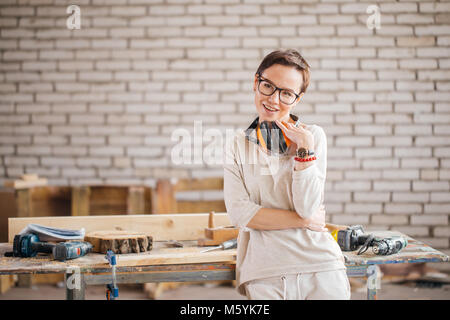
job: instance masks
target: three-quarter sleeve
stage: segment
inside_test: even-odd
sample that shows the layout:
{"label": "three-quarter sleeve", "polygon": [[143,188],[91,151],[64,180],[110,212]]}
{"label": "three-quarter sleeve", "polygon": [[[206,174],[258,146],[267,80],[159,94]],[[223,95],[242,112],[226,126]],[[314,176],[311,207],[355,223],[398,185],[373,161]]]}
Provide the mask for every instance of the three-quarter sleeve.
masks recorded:
{"label": "three-quarter sleeve", "polygon": [[249,222],[262,206],[259,205],[250,200],[249,193],[245,186],[243,174],[239,156],[237,153],[237,146],[235,138],[232,143],[228,144],[225,149],[224,176],[224,199],[227,212],[233,225],[240,228],[245,228]]}
{"label": "three-quarter sleeve", "polygon": [[303,218],[309,219],[314,213],[318,211],[320,206],[324,201],[324,190],[326,177],[327,159],[327,140],[324,130],[318,126],[314,126],[313,131],[315,145],[314,148],[315,155],[317,159],[311,166],[303,170],[293,170],[292,192],[295,211]]}

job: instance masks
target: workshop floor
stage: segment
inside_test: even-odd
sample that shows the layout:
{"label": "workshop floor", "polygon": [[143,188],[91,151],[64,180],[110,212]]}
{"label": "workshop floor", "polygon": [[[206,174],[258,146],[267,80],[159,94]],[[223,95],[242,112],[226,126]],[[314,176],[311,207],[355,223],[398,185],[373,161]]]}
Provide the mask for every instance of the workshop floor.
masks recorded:
{"label": "workshop floor", "polygon": [[[201,285],[186,285],[178,288],[165,291],[157,298],[164,300],[186,300],[246,300],[246,298],[238,294],[234,288],[227,286],[218,286],[214,284],[205,284]],[[382,285],[378,295],[378,299],[383,300],[438,300],[450,300],[450,286],[446,285],[436,288],[418,287],[415,283],[399,284],[386,283]],[[30,300],[37,299],[54,300],[65,299],[65,289],[55,285],[41,284],[26,288],[15,287],[0,296],[0,300]],[[120,299],[127,300],[136,300],[147,299],[147,296],[143,290],[141,285],[120,285]],[[105,296],[105,291],[104,286],[89,286],[86,290],[86,299],[91,300],[103,300]],[[357,286],[358,288],[352,287],[352,300],[366,300],[366,288]]]}

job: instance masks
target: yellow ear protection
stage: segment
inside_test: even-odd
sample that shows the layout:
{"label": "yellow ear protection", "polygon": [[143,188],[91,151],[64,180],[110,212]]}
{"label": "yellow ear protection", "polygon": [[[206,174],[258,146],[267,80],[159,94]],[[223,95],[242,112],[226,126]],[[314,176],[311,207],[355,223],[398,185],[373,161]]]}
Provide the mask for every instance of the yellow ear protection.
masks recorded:
{"label": "yellow ear protection", "polygon": [[[292,143],[292,141],[288,139],[282,130],[275,122],[269,121],[263,121],[256,127],[256,133],[258,142],[264,149],[275,153],[282,154],[286,153],[289,147]],[[286,126],[287,126],[287,122],[281,122]],[[299,119],[295,124],[297,126],[299,123]],[[292,123],[294,122],[288,121]]]}

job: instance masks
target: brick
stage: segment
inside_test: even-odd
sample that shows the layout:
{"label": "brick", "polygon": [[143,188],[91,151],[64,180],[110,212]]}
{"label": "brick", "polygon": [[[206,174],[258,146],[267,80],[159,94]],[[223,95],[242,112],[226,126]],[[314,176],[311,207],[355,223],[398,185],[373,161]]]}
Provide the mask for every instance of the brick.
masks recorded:
{"label": "brick", "polygon": [[426,3],[420,3],[419,6],[419,11],[422,12],[427,13],[446,12],[450,11],[450,3],[442,3],[432,2],[428,2]]}
{"label": "brick", "polygon": [[369,101],[373,101],[374,99],[373,94],[371,93],[363,93],[355,91],[356,92],[342,92],[337,94],[338,100],[339,101],[359,102]]}
{"label": "brick", "polygon": [[413,181],[413,191],[448,191],[449,189],[449,182],[447,181]]}
{"label": "brick", "polygon": [[403,215],[410,214],[418,214],[422,213],[422,205],[420,204],[395,203],[386,203],[384,206],[384,212],[387,214],[405,214]]}
{"label": "brick", "polygon": [[381,158],[392,157],[392,153],[391,148],[377,148],[371,147],[369,148],[355,148],[355,157],[358,158]]}
{"label": "brick", "polygon": [[449,48],[441,47],[434,47],[432,48],[418,48],[417,51],[417,56],[420,57],[442,58],[446,58],[448,57],[450,52]]}
{"label": "brick", "polygon": [[367,37],[357,37],[357,40],[358,46],[369,47],[391,47],[395,46],[395,40],[396,39],[383,36],[384,37],[372,36],[374,35]]}
{"label": "brick", "polygon": [[306,4],[301,6],[302,13],[312,14],[329,13],[338,13],[339,9],[337,4],[318,4],[310,5]]}
{"label": "brick", "polygon": [[379,71],[377,72],[379,80],[399,80],[403,79],[412,80],[416,79],[416,76],[414,71],[400,70],[395,70],[393,71]]}
{"label": "brick", "polygon": [[333,214],[331,222],[335,224],[346,225],[353,225],[357,224],[366,225],[369,223],[369,215],[361,215],[345,214],[341,214],[337,215]]}
{"label": "brick", "polygon": [[408,181],[374,181],[373,190],[378,191],[410,191],[410,187],[411,183]]}
{"label": "brick", "polygon": [[[399,229],[398,225],[403,225],[408,224],[408,216],[404,215],[388,215],[383,214],[379,215],[372,215],[371,218],[371,224],[380,225],[396,225],[395,230]],[[410,235],[409,232],[408,235]]]}
{"label": "brick", "polygon": [[430,125],[395,125],[394,128],[394,134],[397,135],[431,135],[432,133],[432,126]]}
{"label": "brick", "polygon": [[435,91],[433,92],[419,92],[415,93],[416,99],[418,101],[435,101],[439,102],[444,101],[449,101],[450,99],[450,93],[446,92],[439,91]]}
{"label": "brick", "polygon": [[397,45],[403,47],[419,47],[434,46],[435,44],[435,38],[433,37],[398,37],[397,40]]}
{"label": "brick", "polygon": [[371,187],[371,183],[367,181],[358,181],[354,180],[356,181],[345,181],[335,182],[334,185],[334,189],[332,190],[339,191],[369,191]]}
{"label": "brick", "polygon": [[[437,147],[435,148],[434,149],[434,153],[432,154],[436,157],[444,157],[448,156],[449,153],[450,155],[450,148],[448,147]],[[430,152],[431,154],[431,151]]]}
{"label": "brick", "polygon": [[449,46],[450,44],[450,36],[438,36],[437,38],[437,42],[438,46]]}
{"label": "brick", "polygon": [[353,196],[354,200],[354,202],[389,202],[390,200],[390,193],[388,192],[354,192]]}
{"label": "brick", "polygon": [[415,52],[414,48],[380,48],[378,52],[378,56],[382,58],[409,58],[407,57],[414,58],[415,56]]}
{"label": "brick", "polygon": [[398,168],[400,167],[399,163],[399,159],[366,159],[362,161],[362,168],[365,169],[370,169],[389,168]]}
{"label": "brick", "polygon": [[431,113],[432,108],[432,104],[430,103],[419,103],[415,102],[417,103],[395,103],[394,108],[395,113],[417,113],[415,112],[424,113]]}
{"label": "brick", "polygon": [[432,25],[430,26],[417,26],[415,27],[415,31],[416,35],[422,36],[425,35],[435,35],[433,36],[440,35],[449,35],[450,33],[450,29],[449,31],[448,25]]}
{"label": "brick", "polygon": [[339,36],[367,36],[372,35],[372,30],[368,29],[365,25],[348,25],[350,26],[344,25],[338,25],[336,28],[338,37]]}
{"label": "brick", "polygon": [[434,90],[434,84],[430,82],[418,81],[399,81],[396,83],[396,87],[398,91],[412,91],[412,92],[420,90]]}
{"label": "brick", "polygon": [[448,214],[450,211],[450,204],[425,204],[424,207],[424,213],[427,214]]}
{"label": "brick", "polygon": [[[382,81],[384,82],[376,81],[357,81],[357,90],[378,91],[393,91],[394,89],[394,82],[390,81]],[[360,77],[355,77],[355,80],[364,79],[375,79],[375,74],[367,73],[367,70],[364,74],[359,76]]]}
{"label": "brick", "polygon": [[345,179],[352,180],[373,180],[380,179],[381,177],[381,173],[380,171],[368,170],[357,170],[358,168],[355,170],[346,170],[344,174],[345,178]]}
{"label": "brick", "polygon": [[220,15],[207,15],[209,16],[205,16],[205,24],[208,25],[217,25],[224,26],[235,25],[239,25],[241,18],[240,16],[236,15],[228,15],[224,16]]}
{"label": "brick", "polygon": [[414,33],[413,28],[412,26],[396,25],[389,25],[383,24],[381,28],[376,31],[378,35],[396,35],[400,36],[409,35],[413,35]]}
{"label": "brick", "polygon": [[421,180],[438,180],[439,176],[439,171],[434,169],[421,169],[420,176]]}
{"label": "brick", "polygon": [[412,237],[425,237],[429,236],[429,228],[427,227],[418,227],[404,226],[398,227],[396,227],[395,230]]}
{"label": "brick", "polygon": [[412,144],[412,137],[408,136],[400,137],[390,137],[376,136],[375,139],[375,146],[411,146]]}
{"label": "brick", "polygon": [[433,228],[433,235],[436,237],[450,237],[450,227],[437,227]]}
{"label": "brick", "polygon": [[404,180],[419,179],[419,170],[415,170],[411,169],[412,170],[407,170],[402,168],[400,171],[399,169],[393,170],[388,170],[384,169],[382,172],[382,176],[383,180],[392,180],[399,179]]}
{"label": "brick", "polygon": [[110,167],[112,162],[110,158],[106,158],[97,157],[93,158],[80,158],[76,159],[76,165],[80,166],[81,167]]}
{"label": "brick", "polygon": [[240,15],[260,15],[261,13],[261,9],[259,6],[249,5],[230,5],[224,7],[225,11],[225,14],[229,14],[231,15],[235,14]]}
{"label": "brick", "polygon": [[361,59],[361,68],[364,69],[376,69],[374,70],[386,68],[393,69],[397,69],[398,64],[397,60],[387,59]]}
{"label": "brick", "polygon": [[430,137],[426,137],[418,136],[417,138],[416,136],[415,144],[418,146],[442,146],[448,145],[448,137],[441,137],[443,136],[437,137],[438,136]]}
{"label": "brick", "polygon": [[412,122],[412,117],[408,114],[389,114],[385,113],[387,114],[375,114],[375,123],[386,124],[407,124]]}
{"label": "brick", "polygon": [[358,203],[348,203],[344,205],[344,211],[345,213],[354,214],[372,214],[381,213],[382,211],[382,204],[376,203],[366,203],[362,204]]}
{"label": "brick", "polygon": [[294,25],[296,26],[300,24],[305,25],[311,25],[316,24],[318,23],[317,18],[315,15],[280,15],[279,17],[281,26],[282,25]]}
{"label": "brick", "polygon": [[385,104],[379,103],[355,103],[354,107],[355,113],[369,113],[373,111],[375,107],[377,111],[377,114],[384,113],[392,113],[392,105],[389,103],[383,103]]}
{"label": "brick", "polygon": [[23,157],[17,156],[6,156],[5,154],[4,159],[4,164],[7,166],[34,166],[38,165],[38,157],[33,157],[28,155]]}
{"label": "brick", "polygon": [[[242,25],[245,26],[259,26],[261,27],[261,34],[264,35],[273,35],[274,31],[269,30],[272,28],[289,28],[289,34],[291,35],[295,35],[296,31],[294,27],[278,27],[278,21],[277,17],[269,16],[245,16],[243,17],[242,18]],[[265,32],[262,32],[263,28]],[[267,27],[267,26],[271,26],[272,27]]]}

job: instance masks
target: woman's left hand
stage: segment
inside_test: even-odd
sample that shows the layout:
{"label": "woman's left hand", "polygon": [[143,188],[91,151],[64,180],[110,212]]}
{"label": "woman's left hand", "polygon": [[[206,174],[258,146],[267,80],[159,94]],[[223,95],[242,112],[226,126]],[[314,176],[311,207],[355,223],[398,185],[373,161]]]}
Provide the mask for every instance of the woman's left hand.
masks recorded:
{"label": "woman's left hand", "polygon": [[298,148],[302,147],[310,150],[314,150],[314,137],[310,130],[306,129],[306,125],[302,124],[301,123],[299,127],[295,127],[294,124],[290,123],[285,124],[278,120],[275,120],[276,124],[278,125],[289,140],[296,144]]}

